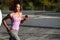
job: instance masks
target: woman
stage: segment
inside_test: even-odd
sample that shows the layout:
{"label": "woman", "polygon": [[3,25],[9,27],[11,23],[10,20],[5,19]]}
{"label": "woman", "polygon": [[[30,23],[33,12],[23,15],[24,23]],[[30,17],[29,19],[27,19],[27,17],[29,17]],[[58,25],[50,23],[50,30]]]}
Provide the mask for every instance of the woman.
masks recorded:
{"label": "woman", "polygon": [[[18,38],[19,25],[20,24],[21,24],[28,18],[27,14],[22,21],[22,12],[20,10],[20,4],[18,3],[16,4],[14,4],[14,8],[13,12],[9,14],[5,17],[3,19],[3,23],[9,33],[10,37],[10,39],[8,40],[20,40],[19,36]],[[11,27],[8,26],[6,22],[7,19],[10,19],[11,21]]]}

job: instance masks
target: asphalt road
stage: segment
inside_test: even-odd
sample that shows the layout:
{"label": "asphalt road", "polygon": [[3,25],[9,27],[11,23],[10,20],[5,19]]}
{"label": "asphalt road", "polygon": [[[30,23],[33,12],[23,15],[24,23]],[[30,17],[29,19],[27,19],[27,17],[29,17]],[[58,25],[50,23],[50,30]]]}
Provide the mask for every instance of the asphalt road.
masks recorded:
{"label": "asphalt road", "polygon": [[[51,27],[56,28],[60,28],[60,17],[52,16],[40,15],[27,15],[29,16],[28,20],[25,20],[27,21],[22,24],[24,26],[33,26],[36,27],[34,26],[41,27]],[[10,20],[7,20],[7,23],[10,24],[11,24]],[[3,17],[7,15],[8,14],[3,14]],[[24,16],[24,15],[23,14],[23,16]]]}
{"label": "asphalt road", "polygon": [[[52,28],[48,27],[47,29],[47,27],[45,28],[41,26],[40,27],[36,26],[35,27],[31,26],[26,26],[22,25],[21,27],[20,25],[19,35],[20,39],[23,40],[60,40],[60,29]],[[0,28],[0,40],[3,39],[4,40],[8,40],[9,38],[9,36],[3,24],[2,25]],[[35,16],[31,15],[30,18],[31,20],[32,18],[37,19],[35,18],[39,16]],[[41,15],[42,20],[43,19],[46,18],[44,19],[49,18],[49,17],[42,17]],[[58,18],[59,20],[60,17],[50,17],[51,18]],[[11,26],[10,24],[9,26]],[[59,21],[59,23],[60,23],[60,22]]]}
{"label": "asphalt road", "polygon": [[[31,27],[27,26],[29,27],[24,26],[20,26],[19,35],[20,39],[23,40],[60,40],[60,29],[48,28],[43,28],[35,27]],[[4,26],[2,25],[0,28],[0,38],[6,40],[10,39],[9,38],[9,36]]]}

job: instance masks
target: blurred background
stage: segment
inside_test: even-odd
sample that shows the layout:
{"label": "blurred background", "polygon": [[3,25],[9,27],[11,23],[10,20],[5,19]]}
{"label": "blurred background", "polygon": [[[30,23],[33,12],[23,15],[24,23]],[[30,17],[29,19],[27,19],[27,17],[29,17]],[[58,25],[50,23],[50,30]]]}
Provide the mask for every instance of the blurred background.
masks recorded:
{"label": "blurred background", "polygon": [[[21,39],[22,40],[60,40],[60,0],[0,0],[0,8],[2,12],[2,16],[3,18],[12,11],[8,10],[10,9],[10,7],[14,5],[13,2],[20,2],[21,8],[23,15],[24,18],[24,15],[28,14],[27,15],[29,16],[28,20],[24,22],[24,23],[20,25],[19,36]],[[7,40],[9,39],[9,36],[3,24],[2,24],[0,28],[0,39],[1,40],[1,38]],[[11,21],[9,20],[7,20],[8,25],[11,26],[10,23],[11,25]]]}
{"label": "blurred background", "polygon": [[[28,10],[33,11],[31,10],[36,11],[34,10],[43,11],[49,11],[56,12],[60,12],[59,8],[60,10],[60,0],[19,0],[21,5],[21,10]],[[0,9],[5,10],[9,10],[10,4],[14,5],[11,3],[15,1],[13,0],[0,0]]]}

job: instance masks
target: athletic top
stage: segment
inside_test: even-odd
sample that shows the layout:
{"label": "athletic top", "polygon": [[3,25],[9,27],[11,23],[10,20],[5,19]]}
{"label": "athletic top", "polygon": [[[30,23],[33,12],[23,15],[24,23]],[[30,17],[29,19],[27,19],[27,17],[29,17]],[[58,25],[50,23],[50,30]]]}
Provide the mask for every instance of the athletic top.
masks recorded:
{"label": "athletic top", "polygon": [[11,25],[11,29],[14,30],[19,30],[19,25],[21,21],[21,17],[18,17],[18,19],[15,15],[14,17],[14,13],[12,13]]}

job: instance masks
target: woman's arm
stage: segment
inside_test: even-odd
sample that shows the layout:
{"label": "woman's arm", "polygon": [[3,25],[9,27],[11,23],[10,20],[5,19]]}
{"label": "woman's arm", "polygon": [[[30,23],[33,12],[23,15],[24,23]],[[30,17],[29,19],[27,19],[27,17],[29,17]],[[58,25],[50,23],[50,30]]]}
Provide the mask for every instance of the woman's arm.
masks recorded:
{"label": "woman's arm", "polygon": [[4,17],[2,21],[4,25],[8,32],[9,30],[10,32],[10,29],[8,25],[7,24],[6,20],[10,18],[10,14],[9,14],[5,17]]}
{"label": "woman's arm", "polygon": [[25,15],[24,19],[22,21],[21,19],[21,24],[23,24],[25,20],[26,21],[28,17],[28,15]]}

